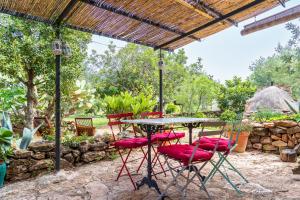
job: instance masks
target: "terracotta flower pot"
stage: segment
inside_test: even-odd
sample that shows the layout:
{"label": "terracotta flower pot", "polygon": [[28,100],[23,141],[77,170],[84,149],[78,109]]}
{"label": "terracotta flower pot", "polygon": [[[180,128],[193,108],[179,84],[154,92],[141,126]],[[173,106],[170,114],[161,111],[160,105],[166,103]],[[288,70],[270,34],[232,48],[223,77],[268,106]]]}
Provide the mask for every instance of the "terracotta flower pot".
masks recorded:
{"label": "terracotta flower pot", "polygon": [[233,133],[232,140],[235,140],[237,143],[237,145],[235,149],[233,150],[236,152],[241,153],[245,152],[247,146],[248,138],[250,134],[249,132],[245,131],[246,132],[241,132],[239,135],[237,142],[236,140],[237,134],[236,132],[232,133],[232,132],[227,132],[228,138],[231,138],[231,136]]}
{"label": "terracotta flower pot", "polygon": [[3,187],[4,183],[4,179],[6,174],[6,163],[2,161],[0,161],[0,188]]}

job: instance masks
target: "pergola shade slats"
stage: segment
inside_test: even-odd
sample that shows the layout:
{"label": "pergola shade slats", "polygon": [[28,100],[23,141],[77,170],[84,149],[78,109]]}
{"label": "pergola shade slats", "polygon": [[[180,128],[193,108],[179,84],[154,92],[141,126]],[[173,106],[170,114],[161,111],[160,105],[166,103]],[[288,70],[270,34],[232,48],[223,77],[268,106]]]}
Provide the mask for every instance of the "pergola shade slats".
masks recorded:
{"label": "pergola shade slats", "polygon": [[49,0],[45,1],[39,0],[13,0],[9,1],[5,0],[0,0],[0,12],[21,17],[51,24],[62,22],[64,26],[75,29],[99,35],[153,47],[157,49],[173,50],[179,48],[196,40],[200,40],[258,14],[281,4],[278,0],[237,0],[233,1],[207,0],[200,1],[196,0],[128,0],[124,1],[118,0]]}

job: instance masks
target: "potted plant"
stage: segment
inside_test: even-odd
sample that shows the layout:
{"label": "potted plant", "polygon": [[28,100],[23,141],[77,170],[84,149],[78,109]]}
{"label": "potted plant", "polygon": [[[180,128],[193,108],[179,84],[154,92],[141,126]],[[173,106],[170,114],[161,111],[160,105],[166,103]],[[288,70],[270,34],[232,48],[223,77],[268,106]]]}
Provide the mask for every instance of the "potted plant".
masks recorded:
{"label": "potted plant", "polygon": [[234,150],[236,152],[242,153],[245,152],[247,146],[248,138],[252,129],[252,127],[249,123],[243,122],[239,122],[238,117],[238,116],[235,112],[228,110],[226,110],[221,114],[220,119],[227,122],[228,124],[225,129],[226,136],[230,139],[235,141],[237,145]]}
{"label": "potted plant", "polygon": [[0,187],[3,187],[5,175],[6,175],[6,164],[8,160],[8,157],[12,155],[12,151],[11,144],[13,134],[12,131],[9,130],[5,128],[0,128]]}

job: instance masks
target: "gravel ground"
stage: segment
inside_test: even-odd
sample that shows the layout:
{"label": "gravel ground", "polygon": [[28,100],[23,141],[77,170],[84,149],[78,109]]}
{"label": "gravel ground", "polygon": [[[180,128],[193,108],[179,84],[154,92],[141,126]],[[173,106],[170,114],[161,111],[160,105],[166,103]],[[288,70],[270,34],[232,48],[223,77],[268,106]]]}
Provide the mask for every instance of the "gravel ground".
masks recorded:
{"label": "gravel ground", "polygon": [[[146,185],[139,189],[141,190],[134,191],[128,177],[124,176],[117,183],[115,180],[121,162],[120,157],[113,161],[102,161],[88,165],[81,166],[69,171],[62,171],[56,174],[52,174],[25,181],[9,184],[0,190],[0,199],[3,200],[88,200],[100,200],[104,199],[113,200],[148,200],[157,199],[158,195],[153,189],[149,189]],[[244,184],[239,178],[228,172],[234,181],[239,184],[243,195],[238,195],[226,182],[218,173],[207,185],[208,191],[214,199],[226,200],[229,199],[241,199],[245,200],[256,199],[277,200],[281,199],[285,200],[294,199],[300,200],[300,178],[292,174],[291,169],[298,165],[295,163],[282,163],[277,155],[266,154],[253,151],[240,154],[231,154],[230,159],[248,179],[250,183]],[[194,185],[190,185],[187,191],[187,195],[186,199],[207,199],[205,193],[201,191]],[[162,191],[171,179],[171,175],[167,173],[167,178],[160,174],[157,181]],[[180,199],[180,193],[173,186],[168,193],[170,199]],[[134,176],[135,181],[141,179],[144,175],[140,174]],[[212,168],[208,165],[203,172],[206,173]],[[135,162],[130,165],[131,168],[136,167],[138,163]],[[135,152],[134,156],[137,157],[140,152]]]}

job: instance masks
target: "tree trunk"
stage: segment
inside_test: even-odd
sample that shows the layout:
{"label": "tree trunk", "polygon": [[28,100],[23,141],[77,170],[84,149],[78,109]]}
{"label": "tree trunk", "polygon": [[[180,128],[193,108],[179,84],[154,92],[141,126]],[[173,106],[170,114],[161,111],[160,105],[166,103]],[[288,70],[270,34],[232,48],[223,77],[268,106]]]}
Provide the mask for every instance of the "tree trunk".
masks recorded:
{"label": "tree trunk", "polygon": [[37,103],[37,91],[35,86],[33,82],[34,76],[34,71],[33,69],[29,69],[27,72],[27,74],[28,78],[26,86],[27,86],[27,92],[26,96],[27,100],[27,104],[25,114],[25,127],[32,129],[33,127],[33,121],[35,114],[35,110]]}

